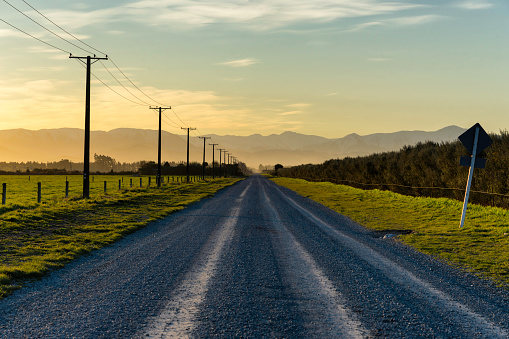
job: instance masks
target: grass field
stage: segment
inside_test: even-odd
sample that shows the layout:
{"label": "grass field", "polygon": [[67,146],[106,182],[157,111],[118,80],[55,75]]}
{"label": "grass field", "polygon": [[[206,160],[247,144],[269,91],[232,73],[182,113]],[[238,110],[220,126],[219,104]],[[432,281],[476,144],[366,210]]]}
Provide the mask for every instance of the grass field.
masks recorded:
{"label": "grass field", "polygon": [[[0,184],[7,183],[6,206],[18,205],[20,206],[33,205],[37,204],[38,184],[40,181],[42,190],[42,203],[59,200],[65,197],[66,179],[69,183],[69,189],[68,196],[72,199],[81,198],[83,190],[83,176],[81,175],[8,175],[0,175]],[[140,188],[140,181],[144,188],[148,185],[149,176],[133,177],[126,175],[92,175],[90,181],[90,197],[104,195],[104,183],[106,180],[107,195],[112,196],[123,193],[119,189],[119,180],[123,191],[131,188],[131,179],[133,188]],[[182,181],[186,177],[181,177],[163,176],[164,183],[171,182]],[[156,185],[156,176],[150,177],[152,186]]]}
{"label": "grass field", "polygon": [[329,183],[312,183],[301,179],[273,178],[276,183],[289,188],[340,213],[369,228],[377,230],[411,230],[412,234],[400,235],[398,239],[424,253],[432,255],[453,265],[463,268],[484,278],[488,278],[502,286],[509,287],[509,211],[500,208],[469,205],[464,228],[459,230],[459,223],[461,215],[462,202],[443,198],[418,198],[400,195],[392,192],[376,190],[365,190]]}
{"label": "grass field", "polygon": [[[52,269],[59,267],[83,254],[111,243],[132,232],[143,227],[151,221],[161,218],[190,204],[215,193],[219,190],[240,180],[235,178],[219,179],[180,184],[166,184],[159,188],[155,187],[155,177],[149,187],[118,190],[118,178],[107,176],[112,182],[116,182],[116,188],[106,195],[100,190],[91,191],[91,199],[62,199],[65,188],[65,179],[57,176],[37,179],[47,179],[47,191],[58,197],[44,199],[42,204],[21,204],[22,199],[4,207],[0,214],[0,298],[5,296],[18,287],[27,279],[40,277]],[[18,187],[29,187],[28,178],[21,177]],[[124,185],[130,186],[130,181],[124,176]],[[93,182],[104,181],[102,177],[97,177]],[[60,187],[63,180],[64,190]],[[75,181],[82,179],[68,178]],[[53,179],[54,186],[49,185]],[[143,178],[147,184],[149,179]],[[12,187],[16,185],[11,181]],[[139,187],[139,177],[137,181]]]}

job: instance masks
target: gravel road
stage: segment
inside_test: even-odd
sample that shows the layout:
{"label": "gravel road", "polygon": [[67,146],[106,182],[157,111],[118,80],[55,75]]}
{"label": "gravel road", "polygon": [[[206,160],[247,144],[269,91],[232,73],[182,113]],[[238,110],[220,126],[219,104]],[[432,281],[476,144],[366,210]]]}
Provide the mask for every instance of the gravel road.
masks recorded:
{"label": "gravel road", "polygon": [[342,216],[262,177],[255,175],[209,198],[127,237],[113,245],[85,256],[39,281],[33,282],[0,302],[0,338],[180,338],[184,337],[317,338],[509,338],[509,292],[419,253],[391,239],[385,239]]}

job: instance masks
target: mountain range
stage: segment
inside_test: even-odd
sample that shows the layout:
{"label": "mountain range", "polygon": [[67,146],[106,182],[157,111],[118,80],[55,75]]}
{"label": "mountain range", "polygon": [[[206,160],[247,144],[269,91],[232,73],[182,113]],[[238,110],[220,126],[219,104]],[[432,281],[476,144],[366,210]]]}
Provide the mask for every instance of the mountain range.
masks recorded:
{"label": "mountain range", "polygon": [[[456,126],[449,126],[436,131],[403,131],[391,133],[380,133],[361,136],[354,133],[341,138],[332,139],[290,132],[265,136],[258,134],[247,136],[221,135],[207,135],[210,139],[207,143],[213,142],[230,152],[250,167],[258,169],[259,164],[272,165],[278,163],[288,166],[310,163],[319,163],[332,158],[352,157],[402,149],[406,145],[413,145],[420,141],[453,141],[466,130]],[[60,129],[28,130],[22,129],[0,130],[0,161],[8,161],[23,162],[30,161],[45,162],[66,159],[76,162],[83,162],[83,149],[84,131],[80,129],[62,128]],[[91,158],[94,153],[110,156],[121,162],[129,162],[157,160],[157,130],[121,128],[108,131],[91,131]],[[162,131],[162,161],[184,161],[186,157],[186,137]],[[190,140],[190,160],[202,162],[203,152],[203,140],[192,136]],[[207,161],[211,162],[211,146],[206,145]],[[218,160],[219,152],[214,159]]]}

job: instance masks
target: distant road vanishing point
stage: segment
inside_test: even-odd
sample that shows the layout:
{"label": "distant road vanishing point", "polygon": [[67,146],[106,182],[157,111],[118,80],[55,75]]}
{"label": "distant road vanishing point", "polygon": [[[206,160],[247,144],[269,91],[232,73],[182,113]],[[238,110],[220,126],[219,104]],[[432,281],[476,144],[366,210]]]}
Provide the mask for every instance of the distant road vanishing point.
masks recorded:
{"label": "distant road vanishing point", "polygon": [[323,338],[509,338],[509,293],[415,251],[391,239],[384,239],[346,218],[261,176],[255,175],[204,200],[130,235],[113,245],[81,258],[41,280],[33,282],[0,302],[0,338],[180,338],[184,337]]}

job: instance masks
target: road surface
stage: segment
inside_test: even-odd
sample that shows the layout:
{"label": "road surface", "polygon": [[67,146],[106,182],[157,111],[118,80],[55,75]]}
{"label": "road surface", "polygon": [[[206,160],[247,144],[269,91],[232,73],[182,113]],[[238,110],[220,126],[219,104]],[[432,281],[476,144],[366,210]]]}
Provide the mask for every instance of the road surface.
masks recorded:
{"label": "road surface", "polygon": [[0,338],[179,338],[183,337],[318,338],[509,338],[509,292],[422,255],[391,239],[383,239],[342,216],[260,176],[253,176],[213,196],[131,235],[113,245],[83,257],[43,279],[32,283],[0,302]]}

